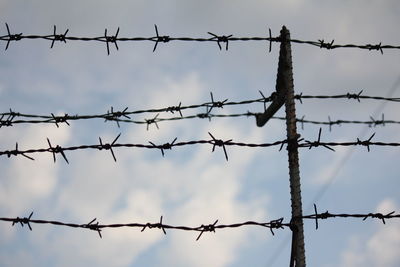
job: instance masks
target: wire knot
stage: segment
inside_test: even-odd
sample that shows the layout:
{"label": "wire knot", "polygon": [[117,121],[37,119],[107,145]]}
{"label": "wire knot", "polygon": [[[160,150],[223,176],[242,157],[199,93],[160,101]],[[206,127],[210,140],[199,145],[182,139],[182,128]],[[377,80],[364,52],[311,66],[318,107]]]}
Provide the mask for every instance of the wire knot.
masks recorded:
{"label": "wire knot", "polygon": [[156,49],[159,42],[161,42],[166,43],[170,41],[170,37],[166,35],[164,36],[160,36],[158,30],[157,25],[153,25],[155,26],[156,37],[154,37],[152,38],[156,40],[152,40],[155,41],[155,45],[153,49],[153,51],[154,53]]}
{"label": "wire knot", "polygon": [[14,226],[16,224],[20,223],[22,227],[26,224],[29,228],[31,232],[32,230],[30,223],[31,218],[33,214],[33,210],[30,215],[29,216],[29,217],[20,218],[18,217],[14,220],[12,222],[12,226]]}
{"label": "wire knot", "polygon": [[69,30],[68,28],[64,33],[65,34],[57,34],[56,31],[56,25],[54,25],[53,30],[53,37],[51,45],[52,46],[49,48],[53,48],[55,41],[58,41],[66,43],[66,36]]}
{"label": "wire knot", "polygon": [[360,97],[363,91],[362,89],[358,94],[353,94],[347,93],[347,95],[346,95],[348,99],[356,99],[359,103],[360,101]]}
{"label": "wire knot", "polygon": [[183,117],[181,110],[181,101],[178,106],[173,106],[167,107],[166,112],[171,112],[173,115],[175,111],[179,112],[180,116]]}
{"label": "wire knot", "polygon": [[375,45],[370,44],[366,45],[366,46],[369,51],[373,50],[377,50],[381,52],[382,56],[383,54],[382,43],[380,42],[379,44]]}
{"label": "wire knot", "polygon": [[294,99],[299,100],[302,105],[304,103],[302,101],[303,93],[301,93],[296,95],[295,94]]}
{"label": "wire knot", "polygon": [[117,44],[118,36],[120,28],[118,26],[118,28],[115,35],[113,36],[107,36],[107,28],[105,29],[104,38],[106,43],[107,49],[107,54],[110,55],[110,52],[109,43],[114,43],[115,46],[118,51],[119,49],[119,48]]}
{"label": "wire knot", "polygon": [[316,141],[312,141],[314,142],[308,141],[304,141],[308,144],[304,146],[308,146],[309,148],[310,149],[314,147],[317,147],[322,146],[332,151],[336,151],[334,149],[325,144],[321,143],[321,136],[322,128],[319,129],[318,140]]}
{"label": "wire knot", "polygon": [[163,157],[164,157],[164,150],[167,149],[171,150],[174,145],[174,144],[177,139],[176,137],[172,142],[173,143],[166,143],[162,145],[156,145],[152,142],[149,141],[150,144],[155,148],[160,149]]}
{"label": "wire knot", "polygon": [[69,164],[68,160],[64,152],[63,148],[59,145],[58,145],[54,147],[51,144],[49,138],[47,138],[47,141],[49,146],[48,151],[52,153],[53,155],[53,159],[54,163],[56,162],[56,158],[55,154],[60,153],[64,159],[67,163],[68,164]]}
{"label": "wire knot", "polygon": [[226,140],[228,141],[224,141],[221,139],[217,139],[209,132],[207,133],[211,136],[212,140],[208,142],[211,143],[213,145],[212,152],[214,152],[216,146],[222,147],[225,155],[226,160],[228,161],[228,157],[225,146],[226,145],[231,143],[232,139]]}
{"label": "wire knot", "polygon": [[99,150],[105,149],[106,150],[110,150],[111,153],[115,162],[117,161],[115,155],[113,151],[113,149],[112,149],[116,142],[119,138],[121,134],[121,132],[113,141],[110,145],[110,143],[105,143],[104,145],[100,136],[99,139],[100,145],[98,147]]}
{"label": "wire knot", "polygon": [[371,115],[370,118],[372,122],[371,124],[375,125],[373,126],[375,127],[379,125],[385,126],[384,114],[382,114],[382,119],[380,120],[375,120]]}
{"label": "wire knot", "polygon": [[55,116],[52,112],[51,115],[53,119],[55,124],[56,124],[57,128],[59,128],[58,122],[59,123],[66,123],[69,127],[70,125],[67,120],[71,117],[68,116],[68,114],[64,114],[64,116]]}
{"label": "wire knot", "polygon": [[356,144],[359,145],[366,146],[368,151],[369,152],[370,152],[370,148],[369,146],[371,145],[371,141],[375,134],[376,133],[372,134],[370,138],[367,140],[361,141],[358,137],[357,140]]}
{"label": "wire knot", "polygon": [[213,95],[211,91],[210,93],[211,99],[211,103],[209,103],[210,105],[206,106],[210,108],[207,111],[207,113],[210,113],[212,109],[212,108],[216,107],[217,108],[223,108],[223,107],[226,103],[229,100],[227,99],[226,99],[222,101],[214,101]]}
{"label": "wire knot", "polygon": [[322,40],[318,40],[320,48],[325,48],[329,50],[335,48],[333,45],[334,41],[333,39],[330,43],[325,43],[323,39]]}
{"label": "wire knot", "polygon": [[279,228],[283,229],[284,228],[282,223],[284,218],[282,216],[282,218],[275,220],[270,221],[269,223],[269,227],[272,234],[273,236],[274,234],[273,229],[281,229]]}
{"label": "wire knot", "polygon": [[17,115],[10,110],[10,113],[8,114],[8,118],[4,120],[3,119],[5,115],[5,114],[2,115],[0,119],[0,129],[3,125],[4,126],[8,127],[13,125],[12,119],[13,120],[15,117]]}
{"label": "wire knot", "polygon": [[148,132],[149,126],[151,124],[155,124],[158,130],[159,128],[157,122],[157,118],[159,115],[158,113],[154,118],[150,119],[145,119],[146,124],[147,122],[147,126],[146,128]]}
{"label": "wire knot", "polygon": [[200,227],[201,231],[199,235],[196,240],[197,241],[198,241],[204,232],[214,232],[215,234],[215,229],[216,225],[218,222],[218,220],[216,220],[213,224],[205,225],[201,225]]}
{"label": "wire knot", "polygon": [[132,119],[128,116],[129,112],[128,111],[127,112],[128,108],[127,106],[123,111],[116,111],[114,112],[113,108],[111,105],[111,109],[109,112],[107,109],[107,113],[104,117],[106,122],[108,120],[112,120],[116,121],[118,128],[120,128],[119,119],[120,117],[124,117],[128,119]]}
{"label": "wire knot", "polygon": [[214,40],[216,41],[218,45],[220,50],[222,50],[221,44],[220,44],[221,42],[226,44],[225,47],[226,50],[228,50],[228,45],[230,38],[234,35],[227,35],[227,36],[225,35],[219,36],[213,33],[209,32],[207,33],[213,36],[210,40]]}
{"label": "wire knot", "polygon": [[82,225],[82,228],[86,228],[94,231],[97,231],[100,237],[101,238],[102,238],[100,226],[99,228],[99,222],[96,222],[97,219],[95,217],[92,221],[87,224]]}
{"label": "wire knot", "polygon": [[7,23],[5,23],[6,25],[7,31],[7,35],[8,39],[7,40],[6,38],[7,42],[5,50],[7,50],[11,41],[18,41],[22,39],[22,34],[24,33],[15,34],[11,34],[9,27]]}

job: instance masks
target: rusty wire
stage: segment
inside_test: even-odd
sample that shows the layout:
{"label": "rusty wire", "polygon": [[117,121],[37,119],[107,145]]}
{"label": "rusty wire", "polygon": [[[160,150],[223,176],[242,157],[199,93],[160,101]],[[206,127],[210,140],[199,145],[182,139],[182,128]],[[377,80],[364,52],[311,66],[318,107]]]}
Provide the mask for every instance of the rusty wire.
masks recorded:
{"label": "rusty wire", "polygon": [[[168,35],[160,35],[157,25],[154,25],[155,31],[155,35],[148,37],[119,37],[120,28],[118,27],[114,34],[109,34],[107,27],[104,31],[103,35],[92,37],[85,37],[67,36],[69,29],[59,33],[55,24],[51,34],[39,35],[35,34],[25,35],[22,32],[14,34],[6,22],[6,34],[1,36],[0,35],[0,40],[6,42],[5,50],[7,50],[12,42],[20,41],[26,39],[35,40],[42,39],[50,42],[50,48],[54,47],[55,42],[60,42],[65,44],[69,41],[82,41],[87,42],[92,41],[105,43],[108,56],[110,53],[110,46],[114,45],[116,50],[119,50],[118,42],[141,42],[146,41],[154,43],[153,52],[157,49],[159,44],[161,43],[165,44],[173,41],[196,42],[212,42],[217,44],[220,50],[224,47],[227,51],[229,42],[242,41],[258,41],[267,42],[269,48],[269,52],[271,52],[273,42],[279,42],[281,41],[280,37],[272,37],[271,29],[269,29],[267,36],[253,37],[236,37],[231,34],[217,34],[207,31],[208,37],[172,37]],[[320,39],[316,41],[311,41],[295,39],[291,39],[291,43],[311,45],[312,46],[329,50],[340,48],[354,48],[372,51],[378,51],[383,55],[383,50],[390,49],[400,49],[400,45],[393,45],[383,44],[380,42],[377,44],[366,44],[362,45],[356,44],[338,44],[334,43],[334,40],[327,42],[323,39]]]}

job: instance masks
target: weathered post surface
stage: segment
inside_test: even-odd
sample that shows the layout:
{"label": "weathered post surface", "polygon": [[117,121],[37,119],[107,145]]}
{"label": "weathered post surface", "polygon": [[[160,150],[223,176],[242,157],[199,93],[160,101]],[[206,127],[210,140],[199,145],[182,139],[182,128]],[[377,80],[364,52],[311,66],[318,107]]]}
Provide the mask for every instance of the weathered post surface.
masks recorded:
{"label": "weathered post surface", "polygon": [[285,103],[286,111],[287,136],[288,146],[287,144],[289,167],[291,203],[292,213],[292,248],[290,266],[302,267],[306,265],[305,256],[304,235],[302,213],[301,189],[299,168],[298,149],[298,143],[299,135],[297,134],[296,119],[292,61],[290,35],[289,31],[284,25],[281,31],[280,38],[281,42],[276,85],[276,95],[270,106],[266,110],[263,114],[258,114],[256,117],[257,126],[262,127]]}

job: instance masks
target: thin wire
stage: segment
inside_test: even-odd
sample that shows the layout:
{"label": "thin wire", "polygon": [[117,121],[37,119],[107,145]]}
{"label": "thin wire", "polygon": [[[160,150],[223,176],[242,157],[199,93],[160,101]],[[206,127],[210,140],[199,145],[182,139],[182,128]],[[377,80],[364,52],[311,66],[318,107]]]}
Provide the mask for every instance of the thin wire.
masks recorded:
{"label": "thin wire", "polygon": [[[245,105],[255,103],[264,103],[271,102],[274,98],[274,92],[267,98],[260,91],[262,98],[238,101],[228,101],[228,99],[221,101],[215,101],[212,93],[210,93],[211,97],[211,102],[207,102],[200,104],[195,104],[182,107],[181,102],[176,106],[170,106],[162,108],[156,108],[128,111],[128,107],[122,110],[114,110],[113,107],[105,113],[101,114],[83,115],[71,115],[65,114],[58,117],[52,113],[50,115],[26,114],[14,111],[11,109],[7,112],[0,113],[0,127],[9,127],[18,124],[25,124],[52,123],[59,127],[59,124],[64,123],[69,125],[69,121],[95,119],[104,119],[104,121],[115,121],[119,127],[120,122],[140,124],[146,124],[148,129],[150,124],[155,124],[158,129],[157,122],[164,121],[172,121],[186,119],[193,119],[197,118],[204,119],[210,119],[214,117],[239,117],[243,116],[250,117],[254,117],[258,114],[250,111],[240,114],[212,114],[211,111],[217,108],[223,108],[224,106]],[[353,99],[360,102],[360,99],[366,99],[396,102],[400,102],[400,98],[373,96],[366,96],[362,95],[362,90],[358,93],[351,93],[336,95],[315,96],[298,94],[294,97],[302,103],[302,99]],[[329,121],[325,122],[312,121],[298,118],[297,121],[303,124],[305,123],[330,125],[330,130],[332,125],[338,125],[346,123],[376,125],[385,125],[385,123],[399,124],[400,122],[391,120],[385,120],[382,113],[382,119],[378,120],[370,117],[371,121],[340,120],[332,121],[329,116]],[[140,121],[131,119],[130,115],[143,114],[146,113],[158,113],[154,117]],[[187,116],[183,116],[182,111],[189,109],[205,108],[207,112]],[[159,114],[163,112],[166,113],[179,114],[179,116],[170,118],[158,118]],[[17,119],[19,118],[28,118],[26,119]]]}
{"label": "thin wire", "polygon": [[[235,37],[231,34],[227,35],[219,35],[209,32],[208,31],[209,37],[172,37],[168,35],[160,35],[158,29],[157,25],[155,25],[155,36],[149,37],[118,37],[120,28],[119,27],[114,35],[109,35],[106,28],[103,35],[94,37],[85,37],[67,36],[69,29],[65,30],[64,33],[57,33],[57,29],[54,24],[52,34],[42,35],[25,35],[22,33],[12,33],[12,32],[7,22],[6,25],[7,35],[0,36],[0,40],[6,42],[5,50],[7,50],[12,42],[17,42],[25,39],[36,40],[40,39],[49,41],[51,43],[50,48],[53,48],[55,42],[60,42],[65,44],[69,41],[82,41],[87,42],[91,41],[98,42],[102,42],[106,44],[107,54],[110,55],[110,46],[114,45],[116,50],[119,50],[118,42],[124,42],[128,41],[133,42],[141,42],[146,41],[154,43],[153,52],[157,49],[159,43],[168,43],[172,41],[197,42],[215,42],[221,51],[223,49],[222,45],[224,45],[225,50],[228,50],[229,42],[240,41],[261,41],[269,43],[269,52],[271,52],[272,42],[279,42],[282,40],[278,37],[273,37],[270,28],[268,37]],[[290,39],[292,43],[309,45],[323,49],[331,50],[338,48],[354,48],[372,51],[378,51],[383,55],[383,50],[390,49],[400,49],[400,45],[391,45],[379,43],[377,44],[366,44],[362,45],[356,44],[335,44],[334,40],[327,42],[322,39],[315,41],[310,41],[295,39]]]}
{"label": "thin wire", "polygon": [[[200,232],[196,240],[197,242],[204,232],[214,232],[218,229],[231,228],[237,228],[245,226],[259,226],[269,228],[273,236],[274,234],[274,229],[280,229],[289,228],[292,230],[294,217],[289,223],[283,223],[284,217],[266,222],[245,221],[240,223],[228,224],[218,224],[218,218],[213,224],[202,224],[196,227],[190,226],[177,226],[165,224],[163,222],[163,216],[161,216],[159,222],[153,223],[148,222],[144,223],[133,222],[127,223],[100,224],[95,217],[88,223],[79,224],[53,220],[33,219],[32,220],[33,210],[28,217],[16,217],[12,218],[8,217],[0,217],[0,221],[11,222],[12,226],[20,224],[22,226],[27,225],[30,231],[34,230],[30,224],[49,224],[59,226],[69,227],[77,229],[88,229],[97,232],[102,239],[101,231],[106,228],[111,228],[111,229],[127,227],[130,228],[141,228],[141,232],[147,229],[151,229],[155,228],[160,229],[166,234],[166,229]],[[378,213],[354,214],[348,214],[344,213],[338,214],[334,214],[327,211],[323,213],[318,213],[316,205],[314,203],[314,214],[301,216],[301,218],[314,220],[316,225],[316,229],[318,229],[318,220],[321,219],[323,220],[333,218],[362,218],[364,221],[369,218],[382,220],[383,224],[386,224],[385,219],[391,219],[400,218],[400,214],[396,214],[395,211],[386,214]]]}

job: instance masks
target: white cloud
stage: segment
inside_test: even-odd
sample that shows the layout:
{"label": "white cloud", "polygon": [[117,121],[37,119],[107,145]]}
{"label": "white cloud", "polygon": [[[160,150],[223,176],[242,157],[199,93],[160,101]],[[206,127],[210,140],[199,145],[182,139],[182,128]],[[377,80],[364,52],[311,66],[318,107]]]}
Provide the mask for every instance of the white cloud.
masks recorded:
{"label": "white cloud", "polygon": [[[361,237],[353,236],[350,239],[349,245],[343,253],[342,256],[342,262],[340,266],[352,267],[365,266],[383,266],[392,267],[399,266],[400,262],[400,257],[399,253],[400,245],[400,230],[399,223],[393,220],[386,220],[386,224],[382,226],[381,221],[377,226],[377,230],[368,240],[364,241]],[[377,212],[385,214],[395,210],[399,210],[396,204],[391,199],[384,199],[378,206]]]}
{"label": "white cloud", "polygon": [[[35,155],[35,163],[21,157],[1,158],[0,167],[4,171],[0,184],[0,210],[6,215],[22,216],[40,200],[50,205],[51,214],[38,213],[49,219],[64,219],[85,223],[96,217],[102,222],[157,221],[162,214],[166,223],[195,225],[213,223],[216,218],[222,223],[264,218],[268,211],[262,208],[269,197],[243,192],[246,181],[244,171],[261,151],[266,158],[270,150],[233,147],[227,146],[229,162],[225,161],[223,150],[218,146],[213,154],[209,144],[167,149],[165,158],[156,150],[115,148],[117,163],[113,163],[110,151],[92,150],[66,153],[72,163],[60,173],[60,166],[66,165],[61,156],[57,154],[57,164],[53,164],[51,154]],[[268,46],[265,42],[251,43],[229,42],[229,51],[219,51],[215,44],[172,42],[162,45],[152,54],[153,42],[120,42],[118,53],[112,45],[110,57],[105,56],[105,43],[70,41],[65,44],[57,42],[54,49],[47,51],[50,41],[23,40],[12,44],[6,55],[7,59],[0,92],[6,107],[29,110],[61,107],[71,114],[113,107],[146,108],[197,103],[209,100],[209,91],[215,89],[214,98],[229,97],[247,98],[259,89],[275,85],[277,44],[273,44],[273,53],[265,55]],[[0,1],[6,9],[4,20],[9,22],[13,31],[28,34],[50,33],[54,23],[59,31],[70,28],[68,36],[101,36],[106,26],[111,34],[120,26],[120,37],[154,35],[153,23],[158,23],[160,32],[174,36],[208,36],[206,31],[237,36],[252,36],[267,35],[267,26],[277,35],[282,24],[286,24],[296,39],[335,39],[335,43],[352,42],[396,42],[396,28],[384,25],[396,25],[398,1],[367,3],[360,9],[360,2],[310,3],[303,1],[281,1],[274,3],[260,3],[256,1],[218,1],[214,3],[186,1],[165,2],[155,8],[152,1],[122,1],[118,3],[83,1],[62,2],[45,0],[27,4],[23,1]],[[250,239],[247,228],[207,233],[196,243],[196,234],[170,230],[166,238],[158,228],[140,233],[140,229],[106,229],[100,241],[95,232],[72,229],[47,228],[43,226],[34,229],[25,246],[10,243],[0,256],[2,263],[12,262],[3,257],[14,258],[22,265],[35,262],[29,259],[46,258],[37,265],[54,261],[57,266],[127,265],[165,239],[158,257],[171,265],[201,265],[224,266],[231,264],[238,257],[238,252]],[[382,57],[378,51],[362,51],[353,49],[328,51],[295,44],[294,54],[296,90],[308,90],[307,94],[325,94],[367,86],[379,95],[387,80],[391,80],[396,68],[397,51],[386,51]],[[233,121],[220,119],[218,123],[196,120],[160,123],[160,131],[153,124],[147,132],[145,125],[133,126],[122,132],[121,142],[145,143],[149,140],[157,144],[172,141],[175,136],[180,141],[209,138],[208,130],[217,138],[256,142],[284,132],[283,128],[254,129]],[[43,127],[35,125],[27,128],[16,126],[17,131],[1,128],[1,146],[11,150],[17,139],[21,148],[47,147],[46,135],[56,144],[65,145],[72,133],[90,139],[87,135],[99,135],[106,140],[114,140],[115,132],[80,128],[56,129],[54,125]],[[393,247],[398,247],[398,232],[390,221],[366,242],[355,236],[342,262],[354,266],[383,263],[391,265],[398,263]],[[346,116],[334,119],[347,119],[348,114],[365,114],[371,106],[345,106],[336,102],[331,110]],[[334,174],[337,164],[333,161],[315,176],[318,183],[327,183],[326,178]],[[326,102],[320,102],[319,109],[309,108],[312,101],[304,101],[306,115],[325,117]],[[0,228],[1,236],[10,239],[20,229],[5,223]],[[335,157],[341,158],[347,149],[336,149]],[[385,201],[380,208],[391,207],[393,202]],[[251,198],[239,199],[242,192]],[[38,105],[36,99],[50,105]],[[74,138],[74,145],[81,142]],[[193,114],[185,110],[184,115]]]}
{"label": "white cloud", "polygon": [[[57,183],[58,172],[60,164],[64,164],[62,157],[57,155],[57,163],[53,165],[51,153],[41,153],[36,154],[26,154],[36,160],[32,161],[22,156],[15,157],[13,156],[9,159],[4,158],[7,162],[2,162],[4,173],[0,182],[0,207],[6,213],[19,214],[33,208],[36,201],[46,198],[52,193]],[[59,145],[62,146],[69,140],[71,128],[64,126],[57,128],[53,125],[47,125],[39,127],[35,125],[25,127],[17,125],[3,137],[4,144],[2,146],[6,146],[12,149],[16,146],[11,142],[17,141],[19,150],[48,147],[46,136],[50,139],[53,146]]]}
{"label": "white cloud", "polygon": [[[115,149],[117,163],[113,162],[109,151],[90,150],[77,153],[71,161],[68,172],[57,200],[53,215],[84,223],[95,217],[102,223],[137,222],[157,222],[160,216],[164,215],[164,223],[175,225],[196,225],[212,223],[217,219],[226,224],[253,220],[265,220],[267,212],[263,208],[267,198],[254,196],[246,201],[239,199],[245,169],[257,153],[255,149],[231,147],[227,147],[230,162],[226,162],[222,148],[217,146],[215,152],[211,153],[211,145],[190,146],[190,153],[181,147],[175,147],[163,158],[158,151],[148,151],[144,149]],[[159,255],[159,260],[178,266],[212,264],[216,266],[225,266],[235,259],[237,251],[247,245],[251,235],[257,240],[256,236],[246,227],[237,231],[221,230],[214,235],[206,232],[199,242],[194,241],[198,233],[181,233],[177,231],[169,231],[166,237],[157,229],[149,229],[142,233],[137,229],[104,229],[103,240],[99,241],[96,234],[89,231],[90,237],[86,238],[79,237],[79,233],[68,233],[57,234],[61,241],[53,249],[58,261],[79,266],[89,262],[96,262],[98,266],[117,265],[123,266],[135,261],[139,255],[161,241],[166,239],[167,244]],[[247,131],[239,126],[221,121],[213,130],[217,138],[225,138],[233,137],[235,141],[256,140],[260,138],[260,131]],[[145,143],[146,135],[134,131],[127,133],[127,139],[134,138],[136,143]],[[77,260],[65,259],[70,257],[70,253],[64,253],[66,247],[74,247]],[[205,139],[209,139],[207,128],[195,129]],[[180,123],[176,128],[181,131],[183,127]],[[182,247],[186,247],[186,252],[182,254]],[[84,247],[90,247],[91,251],[86,251]],[[114,261],[117,254],[119,262]],[[151,154],[151,160],[146,154]],[[163,128],[159,132],[164,133]]]}

